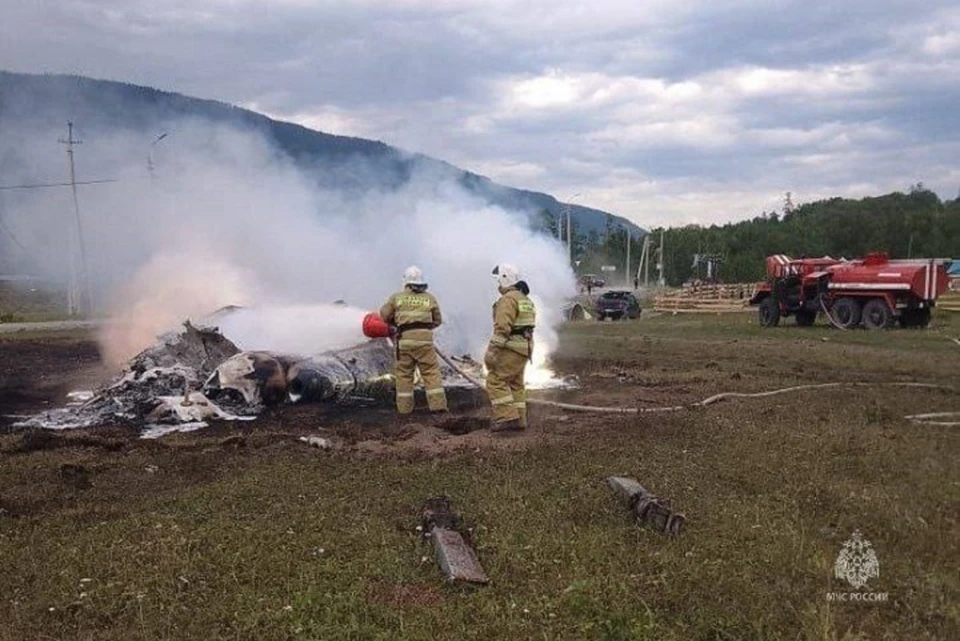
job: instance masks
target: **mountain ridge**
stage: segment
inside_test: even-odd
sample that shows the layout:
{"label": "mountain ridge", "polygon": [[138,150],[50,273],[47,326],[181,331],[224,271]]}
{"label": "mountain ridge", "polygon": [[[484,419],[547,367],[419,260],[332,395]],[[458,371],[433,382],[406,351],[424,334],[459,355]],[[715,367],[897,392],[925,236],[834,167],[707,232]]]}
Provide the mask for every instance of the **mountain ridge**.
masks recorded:
{"label": "mountain ridge", "polygon": [[[146,129],[151,123],[179,117],[199,117],[218,123],[242,125],[264,134],[298,165],[305,166],[322,161],[341,168],[315,177],[326,187],[363,190],[379,187],[396,188],[409,180],[415,166],[425,165],[442,177],[454,180],[468,192],[492,204],[527,213],[533,226],[542,227],[539,217],[545,209],[554,217],[565,216],[567,205],[547,193],[499,184],[488,177],[456,166],[444,160],[392,146],[383,141],[323,132],[218,100],[195,97],[142,85],[66,74],[25,74],[0,70],[0,117],[50,122],[71,120],[81,122]],[[571,219],[577,233],[601,232],[608,227],[608,219],[639,237],[647,231],[617,214],[581,205],[569,204]],[[351,175],[344,164],[357,157],[368,163],[375,172],[361,176]],[[39,104],[45,105],[42,114],[34,108]]]}

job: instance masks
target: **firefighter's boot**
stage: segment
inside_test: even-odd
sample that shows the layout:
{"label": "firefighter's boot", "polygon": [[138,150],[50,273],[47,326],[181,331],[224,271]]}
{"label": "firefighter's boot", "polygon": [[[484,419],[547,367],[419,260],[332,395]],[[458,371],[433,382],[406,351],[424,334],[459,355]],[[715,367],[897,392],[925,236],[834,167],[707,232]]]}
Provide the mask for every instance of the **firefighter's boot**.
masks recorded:
{"label": "firefighter's boot", "polygon": [[504,421],[493,421],[489,430],[493,433],[514,432],[520,432],[524,430],[524,427],[517,418]]}

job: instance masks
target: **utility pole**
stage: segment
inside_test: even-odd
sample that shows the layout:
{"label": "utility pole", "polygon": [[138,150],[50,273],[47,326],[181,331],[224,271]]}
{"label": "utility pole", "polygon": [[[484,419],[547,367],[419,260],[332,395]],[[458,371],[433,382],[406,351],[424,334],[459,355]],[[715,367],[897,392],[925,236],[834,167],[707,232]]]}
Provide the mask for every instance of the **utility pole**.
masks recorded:
{"label": "utility pole", "polygon": [[636,274],[636,279],[639,281],[641,274],[645,272],[644,283],[645,287],[649,285],[649,234],[645,234],[643,238],[643,244]]}
{"label": "utility pole", "polygon": [[626,229],[626,268],[624,274],[627,281],[627,287],[631,286],[629,280],[630,278],[631,252],[631,235],[629,229]]}
{"label": "utility pole", "polygon": [[663,275],[664,271],[664,267],[663,263],[664,257],[663,251],[664,247],[664,231],[665,230],[661,229],[658,266],[659,270],[659,286],[662,287],[666,284]]}
{"label": "utility pole", "polygon": [[[73,138],[73,122],[68,122],[68,135],[66,140],[60,138],[59,142],[66,145],[69,167],[70,183],[74,207],[77,237],[81,264],[81,278],[83,279],[86,296],[87,310],[91,316],[94,308],[83,236],[81,220],[76,183],[74,155],[74,145],[82,144],[82,141]],[[70,260],[71,266],[70,292],[68,294],[68,305],[71,315],[75,311],[82,311],[81,296],[77,291],[79,279],[76,274],[75,256],[71,242]]]}
{"label": "utility pole", "polygon": [[581,192],[579,192],[565,199],[569,202],[565,203],[566,216],[568,260],[568,265],[573,266],[572,255],[572,237],[571,230],[572,232],[571,219],[571,206],[569,201],[579,196]]}
{"label": "utility pole", "polygon": [[645,287],[649,287],[649,264],[650,252],[649,248],[650,244],[649,234],[644,235],[644,240],[643,257],[645,258],[644,267],[644,281]]}
{"label": "utility pole", "polygon": [[154,147],[168,135],[165,131],[151,142],[148,152],[147,159],[147,166],[152,186],[155,182],[155,177],[154,170],[155,166],[153,160],[153,155]]}

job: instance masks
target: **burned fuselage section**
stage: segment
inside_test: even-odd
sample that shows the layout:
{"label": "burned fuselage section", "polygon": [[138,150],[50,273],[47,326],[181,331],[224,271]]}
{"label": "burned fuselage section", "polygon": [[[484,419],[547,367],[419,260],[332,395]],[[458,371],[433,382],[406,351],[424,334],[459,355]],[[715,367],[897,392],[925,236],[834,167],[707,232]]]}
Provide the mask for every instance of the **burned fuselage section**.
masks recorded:
{"label": "burned fuselage section", "polygon": [[392,348],[386,340],[372,340],[350,348],[322,353],[314,356],[281,355],[263,351],[247,351],[236,354],[217,367],[204,383],[203,392],[210,399],[234,405],[241,403],[252,406],[275,405],[285,402],[341,402],[357,395],[367,398],[382,399],[389,397],[393,390],[392,363]]}
{"label": "burned fuselage section", "polygon": [[[215,369],[204,384],[203,392],[210,399],[234,406],[239,402],[250,406],[273,405],[284,403],[390,404],[393,400],[395,388],[393,372],[395,346],[388,339],[374,339],[345,349],[330,351],[307,357],[274,354],[261,351],[240,352],[227,360]],[[454,390],[474,389],[473,383],[446,366],[443,370],[445,387]],[[468,369],[475,368],[478,376],[483,374],[479,365],[465,358],[458,366]]]}
{"label": "burned fuselage section", "polygon": [[287,397],[287,373],[293,364],[303,357],[275,354],[264,351],[244,351],[234,355],[219,365],[209,376],[203,384],[202,391],[207,398],[233,407],[242,406],[256,407],[275,405],[285,401]]}
{"label": "burned fuselage section", "polygon": [[394,360],[392,343],[385,339],[375,339],[350,348],[323,354],[303,360],[292,367],[288,376],[288,397],[291,402],[346,401],[353,399],[372,401],[388,399],[392,397],[394,389],[394,380],[391,374]]}

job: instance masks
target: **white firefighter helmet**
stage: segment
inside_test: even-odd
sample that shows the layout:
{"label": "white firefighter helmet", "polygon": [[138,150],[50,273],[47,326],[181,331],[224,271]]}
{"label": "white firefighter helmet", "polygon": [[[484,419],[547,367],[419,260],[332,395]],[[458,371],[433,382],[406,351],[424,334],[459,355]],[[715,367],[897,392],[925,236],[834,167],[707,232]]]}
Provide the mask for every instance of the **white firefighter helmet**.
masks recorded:
{"label": "white firefighter helmet", "polygon": [[423,276],[422,270],[416,266],[410,266],[405,270],[403,279],[404,285],[423,286],[427,284]]}
{"label": "white firefighter helmet", "polygon": [[521,279],[519,271],[515,266],[506,263],[502,263],[495,266],[492,273],[495,277],[500,288],[508,288],[517,284]]}

